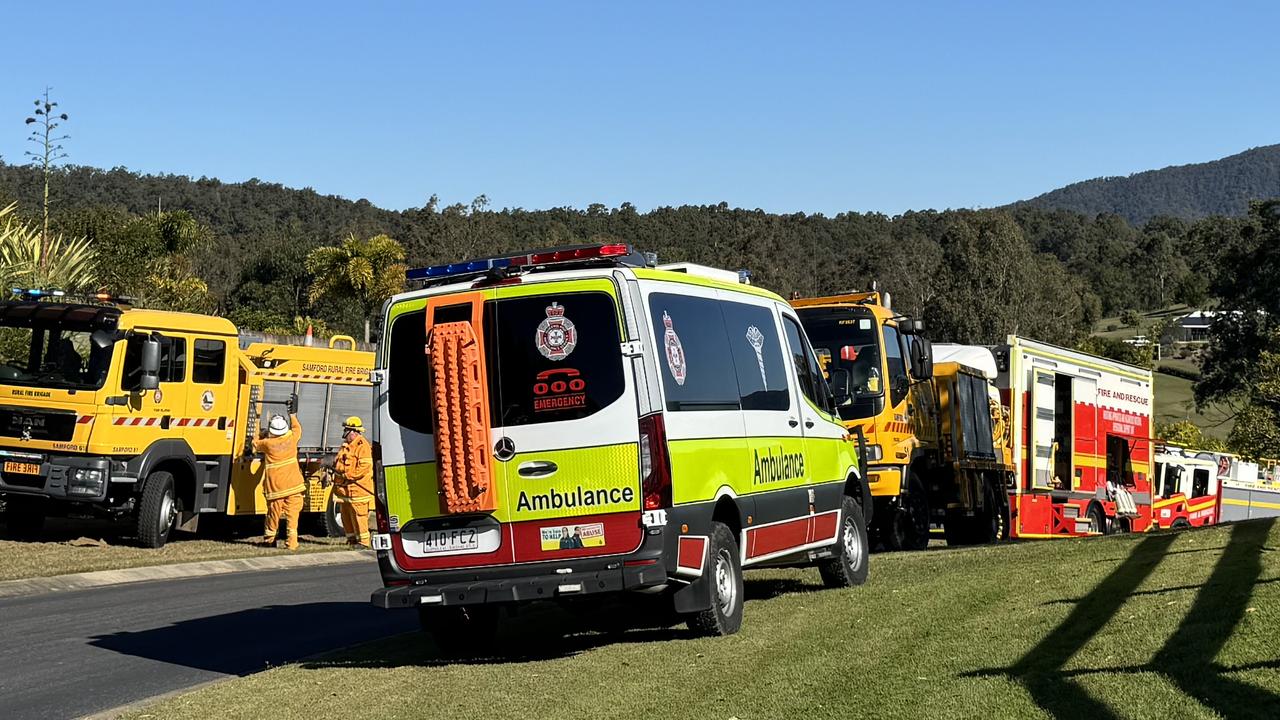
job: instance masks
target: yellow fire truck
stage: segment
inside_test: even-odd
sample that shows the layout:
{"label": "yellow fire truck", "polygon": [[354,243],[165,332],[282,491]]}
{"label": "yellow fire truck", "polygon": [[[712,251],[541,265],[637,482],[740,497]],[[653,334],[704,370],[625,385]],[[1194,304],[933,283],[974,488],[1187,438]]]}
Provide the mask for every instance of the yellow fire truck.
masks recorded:
{"label": "yellow fire truck", "polygon": [[305,510],[333,535],[341,532],[332,510],[326,469],[341,443],[343,417],[370,414],[372,353],[343,349],[255,343],[243,344],[234,324],[219,317],[131,308],[126,299],[100,295],[74,299],[56,291],[25,290],[0,306],[0,487],[8,532],[21,536],[37,536],[47,515],[102,516],[132,520],[141,546],[163,546],[174,529],[195,530],[200,517],[209,514],[249,515],[265,513],[262,458],[252,453],[251,442],[270,416],[294,404],[303,430],[298,456],[308,486]]}
{"label": "yellow fire truck", "polygon": [[888,550],[926,548],[933,526],[941,526],[949,544],[983,543],[1009,537],[1007,489],[1013,474],[1007,421],[991,382],[997,376],[994,356],[984,348],[949,345],[948,361],[935,363],[933,345],[922,336],[923,324],[892,311],[887,296],[875,291],[792,301],[834,390],[849,399],[837,409],[846,426],[867,438],[870,465],[868,476],[874,503],[872,532]]}

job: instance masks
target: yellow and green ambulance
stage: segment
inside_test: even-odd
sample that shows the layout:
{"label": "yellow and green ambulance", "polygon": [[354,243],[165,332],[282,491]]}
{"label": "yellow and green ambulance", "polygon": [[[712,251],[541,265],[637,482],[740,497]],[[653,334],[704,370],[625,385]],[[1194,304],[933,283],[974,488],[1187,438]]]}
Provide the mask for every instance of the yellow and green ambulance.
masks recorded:
{"label": "yellow and green ambulance", "polygon": [[374,372],[377,531],[374,540],[385,585],[371,599],[380,608],[414,608],[442,646],[465,647],[491,635],[502,607],[631,591],[665,593],[693,629],[713,636],[734,633],[742,620],[743,567],[816,564],[830,587],[861,584],[868,574],[866,524],[872,503],[860,470],[859,449],[833,412],[836,403],[795,312],[783,299],[726,271],[692,265],[653,266],[652,258],[619,243],[525,253],[409,271],[424,287],[391,298],[385,310],[383,339]]}

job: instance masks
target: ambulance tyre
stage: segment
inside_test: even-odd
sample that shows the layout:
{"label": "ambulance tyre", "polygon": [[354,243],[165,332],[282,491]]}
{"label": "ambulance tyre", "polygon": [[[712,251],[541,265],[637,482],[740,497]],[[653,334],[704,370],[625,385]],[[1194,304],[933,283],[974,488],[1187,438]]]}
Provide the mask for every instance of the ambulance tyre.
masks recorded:
{"label": "ambulance tyre", "polygon": [[11,539],[20,540],[33,540],[39,538],[43,529],[46,515],[45,502],[44,498],[8,495],[5,501],[5,512],[4,517],[7,534]]}
{"label": "ambulance tyre", "polygon": [[140,545],[147,548],[160,548],[167,542],[180,512],[175,492],[175,482],[171,473],[163,471],[155,471],[147,477],[136,517],[137,540]]}
{"label": "ambulance tyre", "polygon": [[418,612],[421,630],[431,635],[441,653],[448,657],[457,657],[481,655],[492,651],[495,647],[500,614],[497,605],[471,605],[473,606],[419,607]]}
{"label": "ambulance tyre", "polygon": [[703,579],[711,584],[712,608],[686,616],[688,627],[697,634],[705,636],[724,636],[733,634],[740,629],[743,613],[744,586],[738,546],[731,531],[724,523],[713,522],[710,536],[709,573]]}
{"label": "ambulance tyre", "polygon": [[836,557],[821,561],[818,565],[819,572],[825,586],[829,588],[840,588],[861,585],[867,580],[869,562],[868,557],[869,545],[866,525],[861,508],[853,498],[845,496],[842,503],[841,514],[842,520],[837,543],[838,553]]}

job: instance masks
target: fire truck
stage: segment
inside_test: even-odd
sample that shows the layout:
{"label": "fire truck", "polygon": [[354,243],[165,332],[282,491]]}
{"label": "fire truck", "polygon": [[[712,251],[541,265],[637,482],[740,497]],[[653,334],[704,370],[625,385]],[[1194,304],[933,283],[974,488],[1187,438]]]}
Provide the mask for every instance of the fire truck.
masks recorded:
{"label": "fire truck", "polygon": [[994,542],[1008,536],[1009,519],[1006,495],[1014,473],[1005,417],[990,381],[996,376],[994,357],[989,349],[973,346],[938,346],[938,354],[922,334],[923,324],[891,310],[888,295],[874,291],[825,297],[792,300],[832,387],[844,400],[837,409],[843,422],[852,432],[865,436],[869,451],[869,483],[875,505],[872,530],[886,550],[922,549],[928,545],[933,528],[941,527],[949,545]]}
{"label": "fire truck", "polygon": [[1011,335],[1004,344],[993,348],[999,370],[996,382],[1004,405],[1009,408],[1012,426],[1012,451],[1017,473],[1009,494],[1012,536],[1020,538],[1047,538],[1109,533],[1119,531],[1144,532],[1152,527],[1152,422],[1153,390],[1151,370]]}
{"label": "fire truck", "polygon": [[298,458],[307,484],[305,511],[331,534],[340,534],[340,524],[334,516],[326,470],[341,443],[343,417],[371,413],[373,353],[347,349],[296,346],[242,341],[233,323],[221,317],[133,308],[130,299],[101,294],[74,298],[59,291],[23,290],[12,300],[0,303],[0,496],[5,500],[5,522],[10,535],[37,536],[47,515],[100,516],[132,521],[141,546],[162,547],[175,529],[195,530],[201,517],[209,515],[252,515],[265,513],[263,458],[252,452],[251,441],[259,432],[260,420],[295,405],[302,429]]}
{"label": "fire truck", "polygon": [[1212,525],[1220,521],[1221,515],[1223,485],[1220,476],[1220,463],[1212,455],[1169,445],[1157,445],[1153,478],[1153,522],[1159,529],[1179,529]]}

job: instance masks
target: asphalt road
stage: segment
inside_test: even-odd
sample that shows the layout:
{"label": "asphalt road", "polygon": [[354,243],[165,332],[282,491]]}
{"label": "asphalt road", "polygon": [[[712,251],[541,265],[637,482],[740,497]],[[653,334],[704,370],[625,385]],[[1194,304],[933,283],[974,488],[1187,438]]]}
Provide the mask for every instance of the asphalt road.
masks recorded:
{"label": "asphalt road", "polygon": [[240,573],[181,580],[151,582],[0,600],[0,719],[73,718],[110,709],[219,678],[245,675],[313,654],[412,629],[417,619],[410,613],[380,610],[368,604],[369,592],[382,584],[373,562],[320,567]]}

